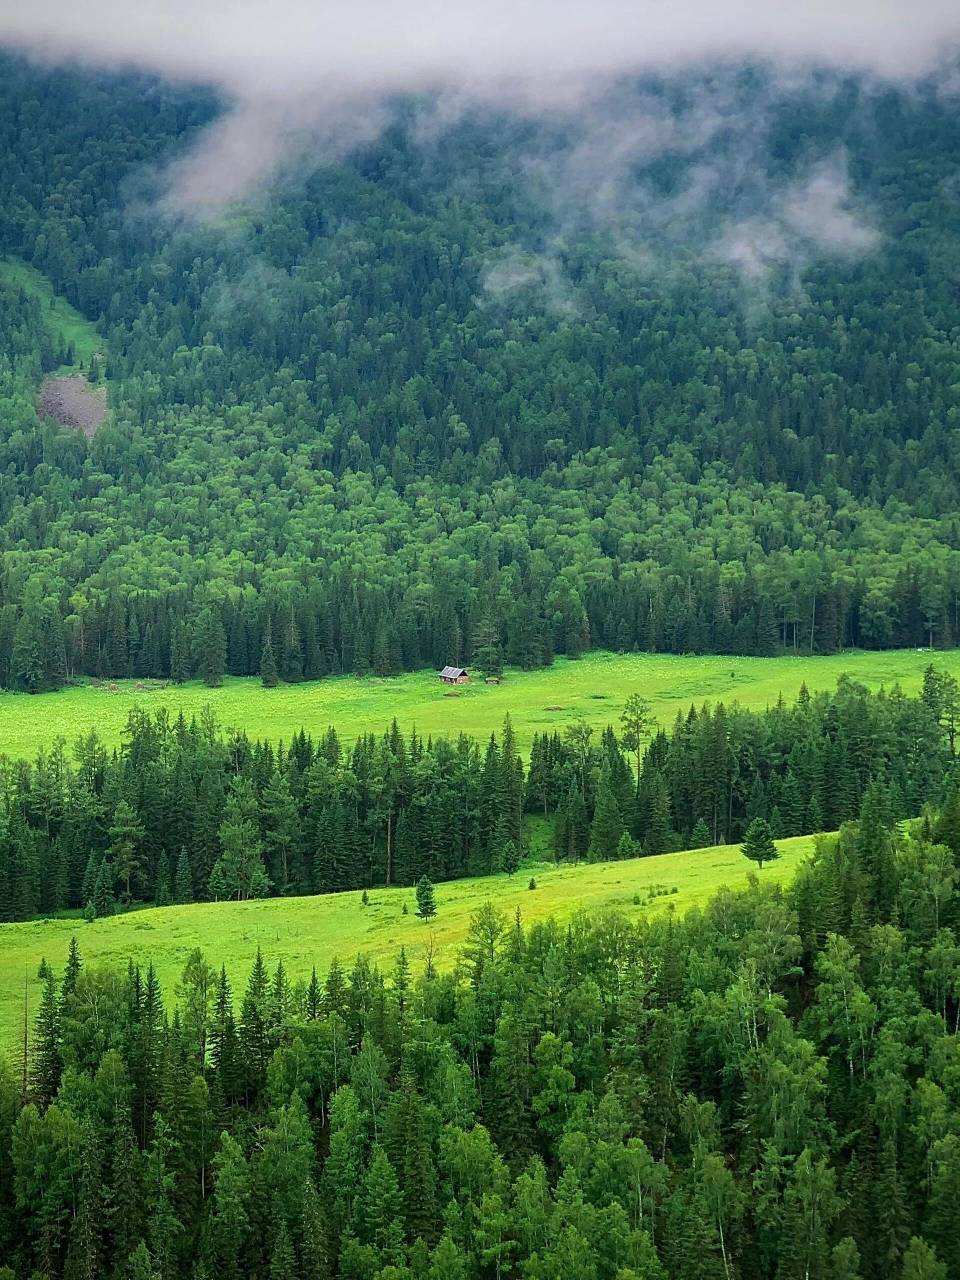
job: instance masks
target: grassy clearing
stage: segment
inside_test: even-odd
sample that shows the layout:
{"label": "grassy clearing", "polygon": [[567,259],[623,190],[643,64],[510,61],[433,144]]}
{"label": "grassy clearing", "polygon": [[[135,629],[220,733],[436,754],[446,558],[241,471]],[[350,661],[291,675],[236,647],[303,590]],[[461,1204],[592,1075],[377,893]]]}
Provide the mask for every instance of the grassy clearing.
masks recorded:
{"label": "grassy clearing", "polygon": [[[70,938],[76,934],[86,966],[154,962],[165,994],[172,995],[190,951],[200,946],[213,964],[226,964],[235,988],[241,989],[258,945],[271,966],[281,959],[293,980],[308,976],[313,965],[323,974],[336,954],[346,964],[361,952],[388,966],[403,946],[417,969],[432,939],[438,966],[451,966],[464,940],[472,913],[489,898],[511,918],[518,906],[526,923],[549,916],[565,920],[581,908],[594,911],[614,908],[633,920],[672,908],[682,911],[707,901],[721,886],[743,887],[752,867],[734,845],[649,858],[576,867],[526,864],[515,877],[489,877],[437,885],[438,916],[430,926],[416,919],[413,889],[374,889],[365,908],[358,891],[330,896],[172,907],[133,912],[104,921],[52,920],[0,926],[0,1047],[15,1046],[22,1025],[24,984],[27,980],[29,1009],[35,1009],[41,992],[36,972],[44,956],[59,971],[64,963]],[[814,846],[814,837],[800,837],[778,842],[782,857],[759,873],[764,881],[787,881]],[[536,890],[528,889],[531,874],[536,877]]]}
{"label": "grassy clearing", "polygon": [[20,258],[0,259],[0,286],[21,288],[34,297],[41,305],[51,337],[62,335],[65,343],[74,345],[77,363],[73,366],[62,366],[53,372],[60,373],[77,372],[80,365],[88,369],[92,355],[106,350],[104,337],[98,333],[94,325],[70,305],[66,300],[55,293],[49,280],[41,273]]}
{"label": "grassy clearing", "polygon": [[483,739],[500,726],[509,711],[522,750],[527,750],[534,733],[560,728],[580,714],[598,728],[617,721],[629,693],[640,692],[650,700],[660,723],[668,727],[678,711],[709,699],[761,710],[776,703],[780,693],[788,702],[794,699],[804,681],[812,692],[832,688],[843,672],[874,689],[899,682],[907,692],[915,692],[931,659],[960,678],[960,651],[909,650],[879,653],[855,652],[820,658],[750,658],[591,654],[575,662],[560,658],[551,668],[530,672],[510,672],[501,686],[487,686],[478,680],[450,698],[432,670],[386,679],[344,677],[268,690],[256,679],[227,679],[220,689],[211,690],[196,681],[181,687],[157,685],[137,692],[135,681],[119,681],[116,692],[86,684],[39,697],[0,693],[0,754],[30,757],[60,734],[71,744],[94,726],[108,745],[118,744],[131,708],[138,704],[152,711],[164,706],[174,718],[181,709],[189,718],[210,704],[224,728],[241,727],[252,737],[287,740],[302,727],[316,735],[332,724],[350,741],[363,732],[382,732],[395,717],[405,732],[414,727],[425,736],[468,732]]}

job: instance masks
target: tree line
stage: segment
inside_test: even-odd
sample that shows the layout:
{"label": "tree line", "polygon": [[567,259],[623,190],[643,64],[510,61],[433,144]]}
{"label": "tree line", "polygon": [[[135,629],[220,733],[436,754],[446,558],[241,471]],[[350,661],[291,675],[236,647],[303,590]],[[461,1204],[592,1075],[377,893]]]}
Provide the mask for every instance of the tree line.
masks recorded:
{"label": "tree line", "polygon": [[596,732],[583,718],[533,738],[528,762],[522,759],[510,720],[485,743],[466,735],[428,739],[397,726],[346,745],[333,727],[316,739],[301,730],[289,743],[252,742],[244,732],[221,733],[209,708],[198,720],[133,709],[120,748],[108,751],[93,730],[70,750],[59,739],[33,761],[6,761],[0,773],[0,922],[79,908],[94,918],[131,905],[321,893],[517,871],[526,854],[524,815],[540,815],[547,823],[548,856],[571,863],[634,857],[740,841],[751,823],[761,818],[775,838],[832,830],[855,817],[870,786],[881,785],[898,820],[941,801],[954,764],[957,682],[931,665],[917,698],[896,689],[875,694],[844,676],[833,693],[810,694],[803,687],[794,706],[781,703],[761,713],[721,704],[692,707],[668,726],[658,726],[640,694],[628,697],[618,723]]}
{"label": "tree line", "polygon": [[956,1086],[960,1005],[960,788],[953,782],[946,804],[906,832],[879,783],[865,795],[858,818],[821,842],[787,891],[756,876],[745,892],[723,891],[703,909],[628,922],[617,915],[524,925],[487,902],[475,913],[456,966],[440,973],[429,949],[418,973],[404,951],[386,971],[365,959],[296,980],[258,953],[244,982],[192,952],[173,997],[161,993],[153,966],[88,967],[75,940],[61,968],[42,963],[43,995],[21,1060],[0,1066],[0,1238],[5,1278],[149,1280],[268,1277],[280,1280],[634,1280],[955,1280],[960,1274],[955,1208],[960,1175],[960,1097]]}

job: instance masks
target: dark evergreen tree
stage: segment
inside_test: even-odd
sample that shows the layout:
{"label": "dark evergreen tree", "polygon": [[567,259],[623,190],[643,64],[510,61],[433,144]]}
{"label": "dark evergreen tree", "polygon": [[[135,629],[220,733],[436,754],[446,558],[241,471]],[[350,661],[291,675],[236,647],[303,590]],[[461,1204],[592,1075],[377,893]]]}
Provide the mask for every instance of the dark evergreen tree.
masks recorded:
{"label": "dark evergreen tree", "polygon": [[416,889],[417,915],[421,920],[426,921],[432,919],[437,913],[434,885],[424,876],[417,882]]}
{"label": "dark evergreen tree", "polygon": [[755,818],[747,830],[741,848],[743,855],[752,861],[756,862],[760,869],[765,862],[770,862],[779,858],[779,854],[771,834],[769,824],[762,818]]}

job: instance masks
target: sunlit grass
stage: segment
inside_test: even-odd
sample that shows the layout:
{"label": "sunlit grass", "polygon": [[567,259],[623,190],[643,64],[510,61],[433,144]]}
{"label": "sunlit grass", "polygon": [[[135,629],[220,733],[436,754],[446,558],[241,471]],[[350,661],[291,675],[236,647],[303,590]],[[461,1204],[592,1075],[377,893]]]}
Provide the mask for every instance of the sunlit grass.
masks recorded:
{"label": "sunlit grass", "polygon": [[19,258],[0,258],[0,285],[23,289],[40,303],[48,333],[54,340],[60,334],[67,345],[73,343],[76,355],[76,365],[64,366],[53,372],[66,373],[77,371],[79,364],[88,369],[91,358],[95,353],[104,353],[106,340],[86,318],[55,292],[47,277]]}
{"label": "sunlit grass", "polygon": [[421,735],[454,735],[463,731],[482,738],[499,729],[509,711],[522,750],[527,750],[534,733],[559,729],[579,715],[598,728],[617,722],[627,696],[637,691],[649,699],[661,724],[668,727],[678,712],[710,700],[759,709],[774,705],[779,696],[792,703],[804,681],[811,691],[833,688],[842,672],[874,689],[899,682],[906,692],[917,692],[930,660],[960,676],[960,651],[907,650],[877,653],[856,651],[820,658],[745,658],[593,653],[577,661],[558,659],[551,668],[528,672],[510,672],[501,686],[487,686],[479,679],[450,697],[432,670],[387,679],[344,677],[265,690],[258,679],[226,679],[218,690],[193,682],[181,687],[154,681],[138,692],[135,681],[118,681],[116,690],[84,684],[47,695],[0,694],[0,754],[29,757],[60,735],[70,744],[93,727],[110,746],[119,743],[131,708],[138,705],[152,711],[164,706],[174,718],[181,710],[189,719],[210,704],[223,728],[241,728],[252,737],[287,740],[302,727],[316,736],[332,724],[350,742],[360,733],[384,731],[395,717],[405,733],[415,726]]}
{"label": "sunlit grass", "polygon": [[[348,966],[360,952],[389,967],[403,946],[416,970],[431,945],[439,967],[452,966],[464,941],[472,913],[489,899],[511,919],[518,908],[527,924],[550,915],[564,921],[582,908],[592,911],[614,909],[634,920],[670,909],[681,911],[706,902],[721,886],[742,887],[753,867],[733,845],[668,855],[581,866],[526,865],[515,875],[463,880],[436,886],[438,916],[429,926],[416,918],[413,889],[371,889],[366,907],[359,892],[243,903],[200,904],[138,911],[95,922],[59,919],[0,926],[0,1044],[11,1049],[22,1031],[25,979],[29,1009],[35,1009],[41,992],[37,972],[43,958],[61,972],[71,936],[76,935],[85,965],[154,963],[164,992],[171,996],[190,951],[199,946],[212,964],[226,966],[235,990],[242,989],[257,946],[272,967],[281,959],[291,979],[306,978],[314,965],[322,976],[336,955]],[[814,845],[814,836],[779,841],[781,858],[760,871],[762,881],[787,881]],[[527,887],[533,875],[537,888]]]}

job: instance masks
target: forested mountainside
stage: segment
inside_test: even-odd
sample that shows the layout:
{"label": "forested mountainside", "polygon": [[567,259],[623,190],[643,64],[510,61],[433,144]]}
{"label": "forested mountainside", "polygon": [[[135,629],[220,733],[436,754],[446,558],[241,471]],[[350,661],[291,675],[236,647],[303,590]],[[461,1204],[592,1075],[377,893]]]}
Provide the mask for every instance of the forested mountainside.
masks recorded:
{"label": "forested mountainside", "polygon": [[[24,761],[0,774],[0,924],[79,907],[92,919],[111,915],[118,906],[335,892],[517,871],[525,853],[523,814],[538,814],[552,828],[552,849],[540,850],[565,863],[619,859],[739,842],[758,818],[776,838],[835,830],[882,794],[890,821],[909,818],[942,803],[955,784],[956,680],[929,669],[920,698],[870,692],[844,677],[836,690],[758,714],[721,704],[694,709],[646,739],[642,700],[632,699],[620,723],[597,735],[582,721],[536,737],[525,769],[508,716],[500,737],[427,740],[394,724],[386,733],[358,738],[352,746],[331,729],[318,741],[301,732],[289,743],[252,742],[241,731],[222,736],[211,713],[197,723],[132,712],[122,752],[109,754],[94,734],[77,743],[71,760],[61,739],[31,765]],[[959,790],[945,806],[946,831],[960,812]]]}
{"label": "forested mountainside", "polygon": [[[532,180],[573,144],[491,112],[467,114],[427,137],[409,103],[378,140],[209,225],[195,225],[156,210],[157,173],[218,110],[210,95],[137,79],[37,70],[5,57],[0,78],[0,249],[40,270],[102,333],[112,413],[91,441],[36,418],[37,383],[72,354],[51,338],[42,306],[15,287],[0,293],[0,684],[32,690],[56,687],[71,673],[154,676],[258,672],[267,641],[284,680],[472,660],[479,647],[526,667],[589,647],[766,654],[782,644],[803,649],[953,643],[960,638],[957,431],[960,408],[960,106],[956,97],[834,80],[776,96],[760,71],[737,78],[728,94],[741,118],[756,110],[762,143],[751,179],[738,172],[734,126],[630,172],[653,215],[631,229],[631,246],[600,220],[574,226]],[[760,185],[769,199],[799,202],[806,239],[757,279],[734,254],[715,251],[724,227],[752,228]],[[850,170],[850,207],[831,243],[819,244],[814,206],[827,164]],[[682,82],[628,87],[679,121],[694,111]],[[707,164],[729,175],[691,215],[692,185]]]}
{"label": "forested mountainside", "polygon": [[911,1280],[956,1280],[960,1273],[956,1210],[959,1176],[957,802],[937,844],[929,824],[912,838],[897,830],[877,789],[859,819],[823,844],[787,893],[758,877],[746,893],[723,892],[704,910],[631,924],[617,915],[524,925],[487,904],[477,911],[457,971],[415,973],[403,951],[391,973],[381,973],[364,958],[298,983],[252,954],[250,975],[219,970],[198,950],[187,957],[176,999],[165,1002],[149,963],[122,970],[85,965],[82,944],[42,965],[45,988],[27,1055],[17,1071],[0,1062],[0,1241],[5,1277],[121,1277],[125,1280],[330,1280]]}

